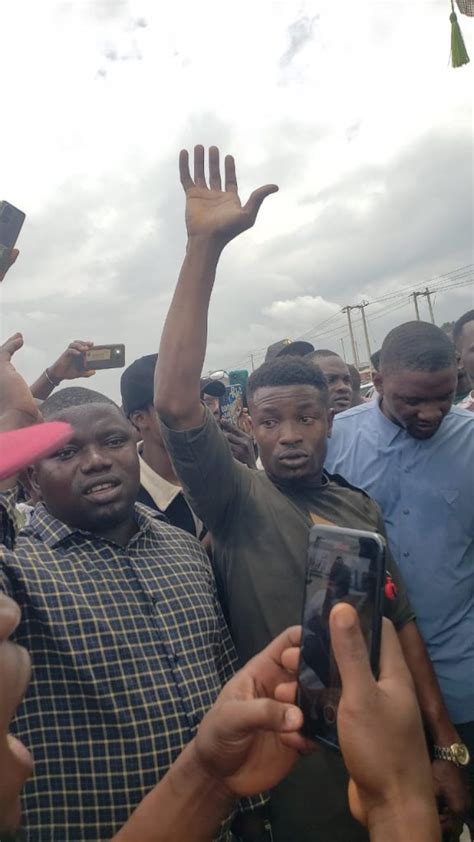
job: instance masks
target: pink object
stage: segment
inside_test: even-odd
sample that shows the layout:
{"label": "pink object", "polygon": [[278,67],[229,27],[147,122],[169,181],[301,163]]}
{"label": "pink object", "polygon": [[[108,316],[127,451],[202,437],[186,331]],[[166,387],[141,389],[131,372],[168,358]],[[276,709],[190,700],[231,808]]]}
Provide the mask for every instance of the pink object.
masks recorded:
{"label": "pink object", "polygon": [[0,433],[0,481],[15,474],[22,469],[47,456],[67,443],[73,435],[73,429],[68,423],[58,422],[46,422],[16,430]]}

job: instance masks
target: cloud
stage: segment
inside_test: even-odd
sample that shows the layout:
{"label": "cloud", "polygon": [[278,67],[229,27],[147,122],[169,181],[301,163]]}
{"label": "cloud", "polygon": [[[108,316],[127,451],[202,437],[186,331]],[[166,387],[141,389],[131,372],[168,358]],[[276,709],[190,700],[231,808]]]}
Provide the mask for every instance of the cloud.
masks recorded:
{"label": "cloud", "polygon": [[314,25],[318,16],[309,17],[308,15],[303,15],[292,22],[288,29],[289,44],[285,52],[281,57],[279,63],[281,68],[287,68],[308,42],[312,40]]}

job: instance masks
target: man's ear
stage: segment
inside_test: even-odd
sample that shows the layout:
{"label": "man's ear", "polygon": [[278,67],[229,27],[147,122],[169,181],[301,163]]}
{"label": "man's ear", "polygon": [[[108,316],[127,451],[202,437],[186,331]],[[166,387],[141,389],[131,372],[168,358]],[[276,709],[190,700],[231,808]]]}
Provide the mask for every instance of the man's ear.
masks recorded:
{"label": "man's ear", "polygon": [[132,424],[139,433],[142,433],[143,430],[147,430],[149,428],[149,424],[146,410],[141,410],[136,410],[130,414],[129,419]]}
{"label": "man's ear", "polygon": [[328,428],[327,437],[330,438],[332,434],[333,422],[335,415],[335,410],[331,408],[329,408],[327,417],[328,423]]}
{"label": "man's ear", "polygon": [[373,382],[376,390],[382,397],[383,395],[383,377],[381,373],[379,372],[374,372],[373,378]]}
{"label": "man's ear", "polygon": [[42,496],[41,491],[38,480],[36,468],[35,466],[31,466],[26,469],[25,474],[26,479],[28,484],[33,492],[37,500],[42,500]]}

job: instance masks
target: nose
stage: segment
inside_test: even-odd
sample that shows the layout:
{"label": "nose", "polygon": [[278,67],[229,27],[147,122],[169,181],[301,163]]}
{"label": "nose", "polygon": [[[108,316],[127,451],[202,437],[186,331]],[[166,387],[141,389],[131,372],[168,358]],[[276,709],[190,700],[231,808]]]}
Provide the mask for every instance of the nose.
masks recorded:
{"label": "nose", "polygon": [[439,403],[432,402],[421,405],[418,412],[418,420],[424,423],[433,424],[439,421],[443,416],[443,412],[442,408]]}
{"label": "nose", "polygon": [[288,422],[280,424],[280,445],[294,445],[302,442],[303,438],[301,428],[296,423]]}
{"label": "nose", "polygon": [[111,467],[112,461],[109,453],[103,449],[94,444],[92,444],[85,448],[82,453],[81,469],[84,474],[87,474],[91,472],[98,472]]}

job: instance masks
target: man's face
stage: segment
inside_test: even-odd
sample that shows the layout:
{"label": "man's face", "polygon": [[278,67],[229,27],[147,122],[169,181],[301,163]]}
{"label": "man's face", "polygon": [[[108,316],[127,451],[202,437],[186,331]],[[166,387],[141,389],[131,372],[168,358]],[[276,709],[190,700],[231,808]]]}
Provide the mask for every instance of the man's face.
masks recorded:
{"label": "man's face", "polygon": [[405,370],[384,375],[379,373],[373,377],[382,399],[382,408],[387,417],[407,430],[410,435],[417,439],[429,439],[435,434],[452,405],[457,385],[457,373],[456,366],[434,372]]}
{"label": "man's face", "polygon": [[459,349],[461,356],[461,361],[473,384],[474,384],[474,320],[473,320],[464,324],[459,342]]}
{"label": "man's face", "polygon": [[101,534],[110,531],[133,517],[133,509],[139,487],[139,463],[130,423],[116,407],[108,404],[91,404],[62,410],[55,419],[69,422],[75,431],[71,441],[56,453],[38,463],[33,470],[33,480],[42,500],[52,515],[70,526]]}
{"label": "man's face", "polygon": [[219,421],[221,412],[220,411],[220,406],[219,397],[208,394],[205,391],[202,396],[202,400],[204,404],[208,407],[210,411],[213,415],[217,422]]}
{"label": "man's face", "polygon": [[350,408],[352,401],[352,387],[349,369],[343,360],[339,356],[335,355],[334,356],[318,357],[311,361],[315,364],[319,366],[325,377],[328,386],[330,407],[337,413],[341,412]]}
{"label": "man's face", "polygon": [[265,470],[273,482],[282,485],[309,485],[319,483],[326,454],[327,438],[331,429],[333,412],[328,407],[324,396],[315,387],[308,385],[261,387],[251,397],[249,406],[255,438],[259,447],[261,460]]}
{"label": "man's face", "polygon": [[130,420],[135,428],[138,432],[139,439],[145,442],[149,441],[159,446],[163,445],[163,442],[158,415],[153,405],[148,407],[149,408],[133,411],[130,416]]}

